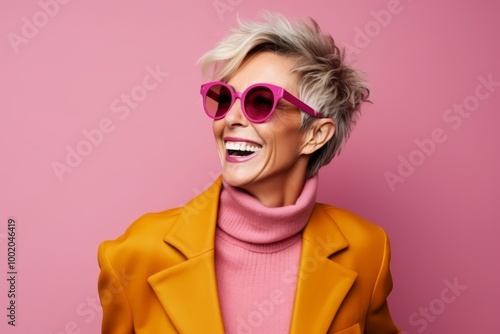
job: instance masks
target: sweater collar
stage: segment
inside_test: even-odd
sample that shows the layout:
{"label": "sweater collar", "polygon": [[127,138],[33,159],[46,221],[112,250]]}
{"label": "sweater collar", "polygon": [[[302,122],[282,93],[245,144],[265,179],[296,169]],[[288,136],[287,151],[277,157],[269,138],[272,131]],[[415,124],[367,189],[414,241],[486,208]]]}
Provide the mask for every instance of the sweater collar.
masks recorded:
{"label": "sweater collar", "polygon": [[220,198],[218,217],[218,227],[230,236],[241,241],[256,244],[266,244],[278,242],[289,238],[297,234],[303,230],[313,209],[316,199],[318,177],[317,174],[307,180],[302,191],[295,204],[279,207],[267,207],[262,204],[256,199],[241,189],[233,187],[223,181],[223,187]]}

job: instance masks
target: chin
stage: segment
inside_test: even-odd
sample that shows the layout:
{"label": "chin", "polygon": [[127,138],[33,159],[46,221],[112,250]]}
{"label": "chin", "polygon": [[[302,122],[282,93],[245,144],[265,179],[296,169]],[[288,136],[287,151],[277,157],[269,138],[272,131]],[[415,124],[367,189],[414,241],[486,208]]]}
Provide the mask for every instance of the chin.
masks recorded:
{"label": "chin", "polygon": [[234,175],[234,173],[224,172],[223,170],[222,176],[223,180],[228,184],[230,185],[230,186],[242,188],[252,182],[248,179],[248,175],[247,177],[241,177],[237,175]]}

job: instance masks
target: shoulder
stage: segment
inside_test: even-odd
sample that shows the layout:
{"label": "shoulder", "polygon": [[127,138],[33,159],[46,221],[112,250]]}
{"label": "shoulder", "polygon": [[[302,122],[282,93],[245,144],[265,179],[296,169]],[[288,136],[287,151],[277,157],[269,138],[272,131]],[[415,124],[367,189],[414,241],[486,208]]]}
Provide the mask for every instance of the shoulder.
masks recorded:
{"label": "shoulder", "polygon": [[391,256],[391,251],[388,237],[384,229],[360,216],[347,210],[324,204],[319,204],[319,209],[326,213],[325,220],[322,224],[330,226],[324,228],[336,233],[335,241],[336,239],[339,243],[342,239],[345,243],[342,251],[335,253],[332,258],[339,263],[358,272],[358,282],[363,285],[367,283],[371,290],[378,276],[386,272]]}
{"label": "shoulder", "polygon": [[368,245],[376,243],[377,244],[383,244],[387,242],[387,235],[383,228],[372,222],[350,211],[327,204],[321,203],[316,204],[333,220],[330,222],[336,224],[345,238],[347,239],[350,244],[361,244]]}
{"label": "shoulder", "polygon": [[138,256],[142,258],[146,255],[154,256],[160,246],[164,244],[163,240],[168,231],[173,227],[182,208],[174,208],[156,213],[148,213],[142,216],[133,222],[122,235],[113,240],[108,240],[104,241],[100,244],[98,252],[99,258],[106,257],[112,262],[117,259],[132,260]]}
{"label": "shoulder", "polygon": [[158,233],[167,233],[168,231],[173,225],[175,221],[182,209],[181,207],[177,208],[174,208],[159,212],[153,213],[149,213],[145,214],[132,223],[127,229],[123,235],[124,238],[131,238],[144,237],[158,235]]}

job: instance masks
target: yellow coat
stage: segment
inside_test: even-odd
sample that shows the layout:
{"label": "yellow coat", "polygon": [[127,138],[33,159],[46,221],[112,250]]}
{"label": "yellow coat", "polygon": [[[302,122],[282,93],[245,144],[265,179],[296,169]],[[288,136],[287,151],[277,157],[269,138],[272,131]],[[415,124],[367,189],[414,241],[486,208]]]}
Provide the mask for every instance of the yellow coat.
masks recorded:
{"label": "yellow coat", "polygon": [[[103,310],[102,333],[109,334],[136,333],[140,334],[173,333],[200,333],[215,334],[224,332],[219,305],[214,264],[214,238],[221,181],[220,177],[209,189],[192,200],[183,207],[143,216],[131,225],[124,234],[115,240],[103,242],[99,248],[98,255],[101,272],[99,278],[99,292]],[[291,322],[290,333],[310,334],[321,333],[349,334],[354,333],[378,333],[383,334],[400,333],[391,319],[386,300],[392,288],[392,281],[389,267],[390,249],[386,234],[382,229],[346,211],[324,204],[317,203],[303,233],[303,237],[298,280]]]}

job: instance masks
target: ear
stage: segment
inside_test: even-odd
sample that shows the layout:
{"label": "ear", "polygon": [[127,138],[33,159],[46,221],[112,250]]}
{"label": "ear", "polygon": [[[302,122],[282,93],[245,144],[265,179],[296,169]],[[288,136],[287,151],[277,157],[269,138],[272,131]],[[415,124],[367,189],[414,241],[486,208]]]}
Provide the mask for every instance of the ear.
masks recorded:
{"label": "ear", "polygon": [[317,120],[306,130],[305,137],[304,145],[301,153],[309,155],[313,153],[322,147],[331,139],[335,132],[336,126],[333,120],[329,118],[322,118]]}

